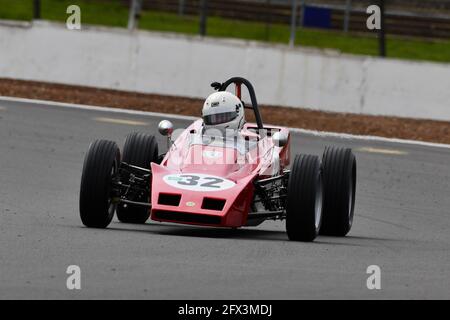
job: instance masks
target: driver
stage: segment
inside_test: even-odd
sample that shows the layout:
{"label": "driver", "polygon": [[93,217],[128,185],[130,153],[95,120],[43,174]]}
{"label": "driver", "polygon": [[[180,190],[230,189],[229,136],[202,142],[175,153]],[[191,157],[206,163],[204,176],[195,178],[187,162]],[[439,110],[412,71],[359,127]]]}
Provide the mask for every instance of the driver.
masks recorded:
{"label": "driver", "polygon": [[224,136],[237,135],[242,128],[245,122],[244,108],[242,102],[238,97],[231,93],[226,91],[220,91],[212,94],[207,98],[203,106],[202,113],[202,117],[203,119],[205,132],[210,131],[213,129],[219,130]]}

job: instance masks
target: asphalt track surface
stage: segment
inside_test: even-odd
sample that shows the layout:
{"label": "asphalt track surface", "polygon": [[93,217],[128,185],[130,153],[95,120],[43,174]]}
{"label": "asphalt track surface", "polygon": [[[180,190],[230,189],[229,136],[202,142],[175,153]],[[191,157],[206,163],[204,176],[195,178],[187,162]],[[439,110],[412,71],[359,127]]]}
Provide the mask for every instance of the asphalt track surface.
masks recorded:
{"label": "asphalt track surface", "polygon": [[[397,143],[320,137],[293,133],[292,153],[311,153],[320,155],[326,145],[340,145],[354,148],[358,163],[357,196],[354,227],[346,238],[318,237],[314,243],[288,242],[283,222],[266,222],[255,228],[226,230],[149,222],[145,225],[122,224],[115,219],[107,230],[89,229],[82,226],[78,211],[78,195],[83,158],[89,144],[94,139],[104,138],[117,141],[121,145],[129,131],[146,131],[156,135],[159,117],[94,111],[12,102],[0,102],[0,298],[39,299],[123,298],[168,299],[333,299],[450,298],[450,149]],[[78,265],[81,269],[81,290],[67,290],[66,285],[68,265]],[[367,290],[368,265],[378,265],[381,269],[381,290]],[[173,120],[176,127],[185,126],[189,121]],[[162,150],[165,143],[164,138],[157,136]]]}

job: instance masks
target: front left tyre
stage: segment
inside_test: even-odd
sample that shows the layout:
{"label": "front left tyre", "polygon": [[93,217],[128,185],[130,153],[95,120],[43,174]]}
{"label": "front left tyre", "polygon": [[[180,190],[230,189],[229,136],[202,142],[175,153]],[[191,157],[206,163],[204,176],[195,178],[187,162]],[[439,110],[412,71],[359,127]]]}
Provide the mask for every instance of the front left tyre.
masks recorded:
{"label": "front left tyre", "polygon": [[110,223],[113,218],[116,209],[116,205],[113,200],[112,189],[112,181],[117,174],[120,162],[120,152],[119,148],[115,142],[104,140],[96,140],[91,144],[85,157],[82,174],[80,190],[79,207],[81,220],[85,226],[93,228],[106,228]]}

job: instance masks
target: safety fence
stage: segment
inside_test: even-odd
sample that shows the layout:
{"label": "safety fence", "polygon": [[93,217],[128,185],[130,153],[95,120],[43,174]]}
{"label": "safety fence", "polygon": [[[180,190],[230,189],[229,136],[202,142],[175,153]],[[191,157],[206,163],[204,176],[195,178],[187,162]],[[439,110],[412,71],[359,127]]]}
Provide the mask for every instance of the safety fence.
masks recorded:
{"label": "safety fence", "polygon": [[[370,32],[366,26],[368,15],[366,11],[369,6],[383,2],[385,9],[385,32],[389,34],[435,38],[450,38],[450,1],[446,0],[411,1],[403,0],[387,0],[383,1],[375,0],[308,0],[229,0],[225,1],[219,0],[140,0],[143,10],[155,10],[176,13],[180,15],[187,15],[200,16],[204,14],[208,16],[216,16],[231,19],[260,22],[271,24],[292,24],[292,11],[295,7],[296,26],[321,28],[357,32]],[[134,0],[122,0],[124,4],[129,5]],[[293,2],[297,2],[294,7]]]}

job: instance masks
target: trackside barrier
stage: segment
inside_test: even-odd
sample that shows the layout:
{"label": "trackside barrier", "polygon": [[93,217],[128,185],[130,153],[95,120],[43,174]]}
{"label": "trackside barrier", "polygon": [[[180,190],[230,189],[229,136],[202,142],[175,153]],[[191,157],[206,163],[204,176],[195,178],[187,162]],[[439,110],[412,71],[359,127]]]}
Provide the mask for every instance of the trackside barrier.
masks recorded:
{"label": "trackside barrier", "polygon": [[0,77],[34,80],[152,93],[204,98],[212,92],[210,82],[236,75],[251,79],[261,104],[311,108],[328,111],[390,115],[404,117],[450,120],[450,64],[429,63],[346,55],[333,51],[310,50],[235,40],[204,38],[172,34],[109,28],[83,26],[82,30],[69,30],[62,24],[37,21],[32,27],[14,26],[0,23]]}

